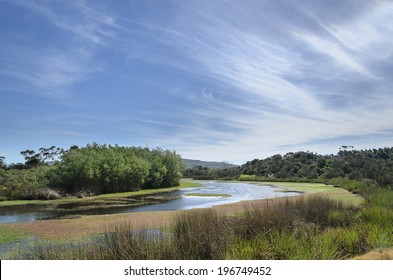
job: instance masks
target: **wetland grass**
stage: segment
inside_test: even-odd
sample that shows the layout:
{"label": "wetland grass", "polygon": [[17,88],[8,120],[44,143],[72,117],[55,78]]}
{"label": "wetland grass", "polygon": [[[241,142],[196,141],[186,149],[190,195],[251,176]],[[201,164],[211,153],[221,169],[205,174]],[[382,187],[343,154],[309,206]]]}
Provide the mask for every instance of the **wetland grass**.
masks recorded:
{"label": "wetland grass", "polygon": [[190,259],[283,259],[292,260],[301,259],[305,260],[320,259],[324,260],[352,258],[373,250],[383,250],[393,246],[393,211],[389,199],[376,190],[368,199],[367,204],[360,207],[337,201],[322,195],[309,195],[269,201],[262,206],[258,204],[247,208],[242,212],[234,216],[222,216],[214,208],[180,211],[173,224],[164,231],[137,231],[128,223],[118,223],[108,227],[99,239],[86,242],[75,243],[71,246],[64,244],[38,246],[32,247],[29,254],[17,253],[11,258],[26,259]]}

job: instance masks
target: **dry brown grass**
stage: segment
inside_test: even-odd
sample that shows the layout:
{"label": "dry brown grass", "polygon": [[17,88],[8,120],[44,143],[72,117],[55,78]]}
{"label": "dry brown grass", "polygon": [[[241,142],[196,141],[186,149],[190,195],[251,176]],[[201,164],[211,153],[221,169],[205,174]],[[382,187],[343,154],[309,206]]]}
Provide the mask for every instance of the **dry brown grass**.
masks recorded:
{"label": "dry brown grass", "polygon": [[373,250],[362,255],[354,257],[353,259],[356,260],[393,260],[393,248],[391,248],[387,249]]}

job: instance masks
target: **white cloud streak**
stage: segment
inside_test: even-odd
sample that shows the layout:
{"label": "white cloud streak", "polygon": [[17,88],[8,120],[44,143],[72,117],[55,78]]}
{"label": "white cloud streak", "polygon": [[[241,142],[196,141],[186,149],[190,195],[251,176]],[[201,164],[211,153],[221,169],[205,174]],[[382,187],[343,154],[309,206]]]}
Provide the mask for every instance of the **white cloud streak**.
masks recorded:
{"label": "white cloud streak", "polygon": [[[168,24],[168,37],[163,40],[178,48],[195,65],[194,72],[208,77],[219,82],[218,88],[229,89],[220,100],[214,100],[211,93],[207,94],[205,89],[200,92],[201,104],[194,103],[193,115],[202,120],[200,124],[183,131],[182,137],[166,138],[165,144],[175,143],[186,151],[198,150],[199,142],[192,148],[192,139],[201,139],[202,135],[221,140],[216,144],[210,144],[206,140],[205,158],[210,159],[226,154],[229,158],[240,157],[246,158],[258,151],[267,153],[282,145],[294,146],[315,141],[322,141],[334,138],[355,135],[359,137],[393,129],[391,121],[393,117],[392,98],[379,89],[371,88],[370,92],[365,92],[357,83],[366,83],[372,85],[383,83],[391,85],[391,81],[386,81],[386,73],[377,73],[380,69],[373,69],[379,64],[392,57],[391,46],[393,6],[391,2],[377,2],[373,9],[349,20],[342,19],[339,24],[332,22],[322,24],[322,20],[318,20],[324,32],[316,32],[301,26],[287,30],[284,39],[265,32],[253,31],[257,22],[236,13],[237,8],[241,10],[247,3],[238,3],[239,7],[227,7],[220,2],[219,6],[209,3],[209,7],[200,4],[182,9],[178,12],[177,25]],[[322,95],[330,102],[334,96],[346,99],[356,99],[356,106],[341,106],[324,102]],[[243,104],[231,104],[234,95],[240,95],[245,98]],[[226,120],[225,128],[232,127],[230,134],[220,127],[218,120]],[[230,16],[246,24],[238,26],[229,20]],[[317,83],[326,82],[336,83],[324,89]],[[269,20],[269,15],[265,15],[263,20]],[[315,14],[310,20],[316,20]],[[280,23],[271,21],[272,25]],[[321,77],[321,72],[327,75]],[[310,77],[316,80],[310,82]]]}
{"label": "white cloud streak", "polygon": [[68,50],[68,52],[63,52],[56,50],[31,50],[26,51],[20,48],[15,48],[2,52],[7,55],[2,58],[0,64],[4,66],[0,72],[3,75],[23,82],[23,84],[17,86],[25,88],[24,92],[30,94],[37,94],[53,98],[65,98],[69,93],[68,88],[85,79],[91,73],[96,69],[90,67],[90,54],[82,50]]}

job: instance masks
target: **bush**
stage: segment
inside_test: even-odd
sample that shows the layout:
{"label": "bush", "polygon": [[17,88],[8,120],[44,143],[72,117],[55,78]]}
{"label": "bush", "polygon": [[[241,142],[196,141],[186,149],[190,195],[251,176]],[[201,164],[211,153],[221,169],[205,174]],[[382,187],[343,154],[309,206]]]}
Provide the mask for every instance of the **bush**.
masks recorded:
{"label": "bush", "polygon": [[45,174],[51,167],[46,166],[36,167],[36,168],[21,170],[11,169],[13,170],[7,170],[5,174],[3,174],[2,180],[4,185],[2,189],[3,196],[9,199],[36,199],[42,195],[45,191],[47,186],[47,182],[45,178]]}

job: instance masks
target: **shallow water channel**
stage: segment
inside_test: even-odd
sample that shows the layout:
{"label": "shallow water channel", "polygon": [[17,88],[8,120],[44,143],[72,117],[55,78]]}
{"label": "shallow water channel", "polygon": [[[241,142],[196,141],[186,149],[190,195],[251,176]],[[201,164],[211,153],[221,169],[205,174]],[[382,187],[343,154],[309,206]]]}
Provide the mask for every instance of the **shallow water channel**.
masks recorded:
{"label": "shallow water channel", "polygon": [[[158,204],[157,201],[151,200],[148,205],[141,205],[137,206],[133,203],[127,204],[127,202],[121,205],[107,205],[104,207],[96,207],[90,202],[63,204],[51,204],[47,206],[39,205],[7,206],[0,207],[0,223],[13,223],[17,222],[74,217],[78,215],[90,215],[113,214],[134,212],[176,210],[181,210],[197,208],[204,208],[218,205],[250,200],[278,197],[299,195],[299,192],[283,192],[272,186],[238,182],[208,181],[203,181],[200,187],[191,188],[187,188],[172,192],[159,195],[161,199]],[[146,203],[143,197],[140,204]],[[168,199],[162,199],[163,195]]]}

